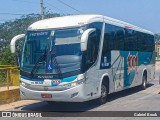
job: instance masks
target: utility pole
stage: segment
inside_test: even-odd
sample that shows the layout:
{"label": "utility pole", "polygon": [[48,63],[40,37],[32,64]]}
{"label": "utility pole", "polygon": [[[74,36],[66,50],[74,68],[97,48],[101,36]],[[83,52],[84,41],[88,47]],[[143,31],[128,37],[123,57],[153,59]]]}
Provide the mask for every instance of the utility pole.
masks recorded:
{"label": "utility pole", "polygon": [[44,11],[43,0],[40,0],[41,10],[41,18],[44,19]]}

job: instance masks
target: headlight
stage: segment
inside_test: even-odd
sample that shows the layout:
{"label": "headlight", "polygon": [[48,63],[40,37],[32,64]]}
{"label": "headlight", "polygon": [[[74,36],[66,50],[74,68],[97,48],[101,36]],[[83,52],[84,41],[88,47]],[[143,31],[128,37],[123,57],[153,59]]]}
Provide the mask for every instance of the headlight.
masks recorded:
{"label": "headlight", "polygon": [[21,82],[21,85],[24,86],[25,86],[25,82]]}
{"label": "headlight", "polygon": [[20,81],[20,84],[24,87],[31,85],[22,81]]}
{"label": "headlight", "polygon": [[78,80],[74,82],[69,83],[64,85],[63,86],[69,89],[70,88],[75,87],[79,85],[84,83],[85,81],[85,79],[81,79],[83,80]]}

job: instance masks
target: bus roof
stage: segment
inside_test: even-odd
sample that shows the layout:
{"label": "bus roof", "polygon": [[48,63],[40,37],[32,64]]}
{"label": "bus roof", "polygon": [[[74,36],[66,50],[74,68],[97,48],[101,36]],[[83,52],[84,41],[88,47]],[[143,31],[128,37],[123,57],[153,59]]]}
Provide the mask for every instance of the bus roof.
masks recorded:
{"label": "bus roof", "polygon": [[73,15],[71,16],[67,16],[57,17],[41,20],[36,22],[32,24],[28,27],[28,30],[36,30],[49,29],[64,28],[78,26],[76,27],[80,26],[94,22],[98,22],[98,21],[107,23],[119,26],[126,28],[132,29],[138,31],[150,34],[154,35],[153,34],[152,32],[141,28],[133,25],[126,22],[125,22],[112,18],[100,15]]}

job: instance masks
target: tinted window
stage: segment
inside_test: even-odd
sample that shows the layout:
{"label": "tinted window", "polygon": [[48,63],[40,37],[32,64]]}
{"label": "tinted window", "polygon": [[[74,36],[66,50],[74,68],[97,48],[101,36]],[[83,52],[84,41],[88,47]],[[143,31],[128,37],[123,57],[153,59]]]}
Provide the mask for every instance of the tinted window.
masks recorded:
{"label": "tinted window", "polygon": [[124,50],[127,51],[136,51],[137,49],[137,43],[136,45],[137,41],[136,31],[129,29],[125,29],[125,38],[124,43],[125,45]]}
{"label": "tinted window", "polygon": [[115,40],[115,44],[114,48],[115,50],[119,50],[124,49],[124,29],[120,27],[116,27],[116,31]]}
{"label": "tinted window", "polygon": [[98,49],[96,37],[96,32],[94,32],[90,34],[88,40],[87,46],[87,50],[83,53],[83,67],[84,71],[85,71],[92,66],[95,62],[97,58],[98,52],[98,50],[96,49]]}
{"label": "tinted window", "polygon": [[102,55],[106,53],[109,50],[114,50],[131,51],[153,51],[154,49],[154,37],[155,36],[144,33],[129,29],[124,28],[109,24],[106,24],[105,26],[104,41]]}
{"label": "tinted window", "polygon": [[124,29],[120,27],[108,24],[107,23],[105,27],[104,40],[104,44],[103,48],[106,50],[119,50],[124,49]]}
{"label": "tinted window", "polygon": [[99,49],[99,45],[101,36],[102,26],[103,24],[100,22],[97,22],[89,24],[89,28],[96,28],[96,35],[97,47],[98,45],[97,51]]}

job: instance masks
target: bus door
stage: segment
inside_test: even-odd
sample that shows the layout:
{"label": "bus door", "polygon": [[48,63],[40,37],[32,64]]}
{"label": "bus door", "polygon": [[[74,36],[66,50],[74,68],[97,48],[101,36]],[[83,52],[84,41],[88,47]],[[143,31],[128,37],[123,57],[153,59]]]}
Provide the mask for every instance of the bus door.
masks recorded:
{"label": "bus door", "polygon": [[98,53],[98,45],[96,36],[96,32],[94,32],[90,34],[88,38],[87,49],[85,52],[85,69],[87,70],[86,75],[87,75],[86,78],[86,88],[85,88],[87,96],[92,96],[96,94],[97,94],[97,89],[96,91],[97,84],[98,74],[96,66],[96,62]]}

